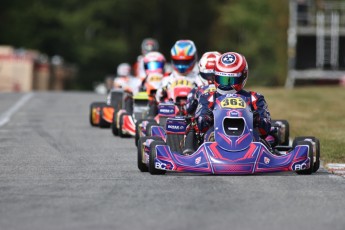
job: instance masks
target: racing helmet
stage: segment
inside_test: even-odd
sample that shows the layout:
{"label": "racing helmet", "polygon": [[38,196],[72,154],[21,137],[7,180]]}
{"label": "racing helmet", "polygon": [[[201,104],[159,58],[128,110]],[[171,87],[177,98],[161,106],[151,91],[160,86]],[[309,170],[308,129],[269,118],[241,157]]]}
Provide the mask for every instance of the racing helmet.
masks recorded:
{"label": "racing helmet", "polygon": [[159,52],[150,52],[145,55],[143,60],[144,64],[144,68],[147,75],[150,73],[159,73],[163,74],[164,70],[164,67],[166,60],[164,56],[164,55]]}
{"label": "racing helmet", "polygon": [[216,51],[211,51],[213,52],[208,52],[204,53],[199,62],[199,72],[200,78],[204,85],[206,85],[214,82],[214,70],[217,59],[222,55],[220,53]]}
{"label": "racing helmet", "polygon": [[118,65],[117,70],[117,75],[120,76],[129,76],[131,73],[131,66],[127,63],[120,63],[122,64]]}
{"label": "racing helmet", "polygon": [[152,38],[147,38],[143,40],[141,44],[141,50],[143,55],[147,54],[148,52],[157,51],[158,51],[159,47],[159,45],[157,41],[158,40],[156,40]]}
{"label": "racing helmet", "polygon": [[174,45],[171,50],[171,57],[173,69],[179,73],[185,75],[192,71],[194,67],[197,60],[197,51],[194,42],[190,40],[178,40]]}
{"label": "racing helmet", "polygon": [[234,52],[228,52],[221,55],[216,62],[215,69],[215,83],[216,87],[222,90],[229,90],[233,89],[237,91],[241,90],[244,87],[248,77],[248,65],[246,60],[244,56],[238,53]]}

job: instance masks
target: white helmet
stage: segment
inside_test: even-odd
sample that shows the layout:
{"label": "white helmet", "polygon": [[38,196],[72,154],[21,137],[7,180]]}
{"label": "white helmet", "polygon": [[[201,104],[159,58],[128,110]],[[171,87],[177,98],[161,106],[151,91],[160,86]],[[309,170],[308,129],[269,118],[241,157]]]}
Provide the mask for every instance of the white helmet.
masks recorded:
{"label": "white helmet", "polygon": [[214,70],[217,59],[222,55],[219,52],[215,51],[210,51],[212,52],[207,52],[203,54],[199,62],[199,72],[200,80],[204,83],[202,84],[207,85],[214,82]]}
{"label": "white helmet", "polygon": [[117,68],[117,75],[120,76],[130,76],[131,74],[131,66],[127,63],[121,63]]}

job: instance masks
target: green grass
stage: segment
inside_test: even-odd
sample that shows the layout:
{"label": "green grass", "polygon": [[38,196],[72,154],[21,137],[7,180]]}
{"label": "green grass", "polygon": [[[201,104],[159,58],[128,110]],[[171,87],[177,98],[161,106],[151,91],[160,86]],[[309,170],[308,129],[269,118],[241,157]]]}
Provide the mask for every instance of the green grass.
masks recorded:
{"label": "green grass", "polygon": [[345,163],[345,87],[336,87],[326,86],[324,87],[310,87],[296,88],[291,90],[287,90],[283,88],[259,88],[247,89],[256,91],[264,95],[270,111],[272,119],[285,119],[289,121],[290,127],[290,138],[298,136],[315,136],[320,140],[321,148],[321,159],[324,163],[337,162]]}

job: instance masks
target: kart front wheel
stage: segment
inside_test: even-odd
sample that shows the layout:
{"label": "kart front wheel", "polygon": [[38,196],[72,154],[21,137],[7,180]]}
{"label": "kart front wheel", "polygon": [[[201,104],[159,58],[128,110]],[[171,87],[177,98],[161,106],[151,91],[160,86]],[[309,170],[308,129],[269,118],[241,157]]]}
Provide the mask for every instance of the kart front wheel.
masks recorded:
{"label": "kart front wheel", "polygon": [[159,137],[140,137],[137,144],[137,161],[138,169],[142,172],[148,172],[148,168],[146,164],[143,162],[144,150],[144,143],[145,143],[147,139],[159,140],[161,141],[163,140]]}
{"label": "kart front wheel", "polygon": [[313,144],[309,141],[301,140],[303,141],[297,141],[296,138],[293,143],[293,149],[298,145],[307,145],[309,146],[308,155],[310,162],[310,167],[307,169],[297,170],[296,173],[300,175],[309,175],[313,173],[314,159],[313,148]]}
{"label": "kart front wheel", "polygon": [[313,168],[313,172],[319,171],[318,170],[320,166],[320,142],[318,138],[311,136],[305,136],[303,137],[296,137],[293,142],[293,146],[295,146],[297,141],[309,141],[312,143],[313,149],[314,161]]}
{"label": "kart front wheel", "polygon": [[141,119],[137,120],[137,121],[135,125],[135,145],[138,146],[138,141],[140,137],[140,133],[139,126],[143,121],[156,121],[153,119]]}
{"label": "kart front wheel", "polygon": [[149,163],[149,170],[150,174],[155,175],[162,175],[166,173],[166,171],[165,170],[157,169],[155,167],[156,150],[156,146],[159,145],[165,145],[167,144],[163,141],[153,141],[150,145]]}
{"label": "kart front wheel", "polygon": [[128,137],[130,136],[123,133],[124,115],[125,116],[130,116],[130,114],[126,113],[124,113],[120,115],[119,120],[119,125],[118,132],[120,137]]}

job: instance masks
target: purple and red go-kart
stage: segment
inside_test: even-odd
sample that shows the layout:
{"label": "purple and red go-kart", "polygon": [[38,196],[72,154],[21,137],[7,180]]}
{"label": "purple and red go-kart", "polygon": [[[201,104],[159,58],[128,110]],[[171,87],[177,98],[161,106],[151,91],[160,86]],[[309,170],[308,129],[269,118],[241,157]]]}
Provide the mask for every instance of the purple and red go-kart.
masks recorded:
{"label": "purple and red go-kart", "polygon": [[143,172],[148,171],[152,174],[164,174],[168,171],[205,173],[210,174],[250,174],[272,172],[291,171],[295,171],[299,174],[310,174],[318,170],[320,163],[320,144],[318,139],[314,137],[298,137],[294,139],[292,146],[277,146],[274,151],[280,151],[281,155],[274,154],[268,146],[258,140],[255,134],[253,123],[253,115],[242,96],[237,94],[229,94],[217,98],[214,110],[214,142],[205,142],[201,144],[195,152],[189,155],[183,155],[180,148],[168,145],[175,141],[168,140],[185,131],[187,124],[182,117],[178,117],[167,122],[165,133],[162,128],[162,136],[146,137],[144,141],[139,141],[138,148],[138,169]]}

